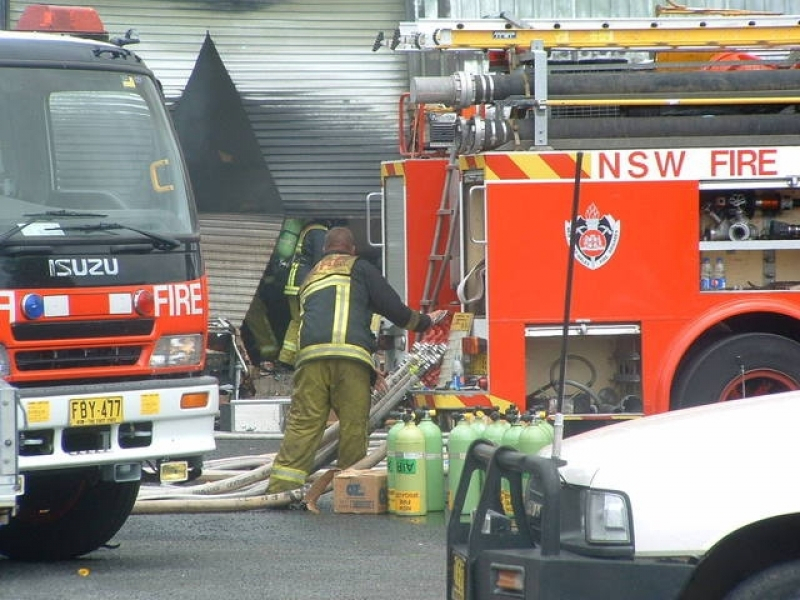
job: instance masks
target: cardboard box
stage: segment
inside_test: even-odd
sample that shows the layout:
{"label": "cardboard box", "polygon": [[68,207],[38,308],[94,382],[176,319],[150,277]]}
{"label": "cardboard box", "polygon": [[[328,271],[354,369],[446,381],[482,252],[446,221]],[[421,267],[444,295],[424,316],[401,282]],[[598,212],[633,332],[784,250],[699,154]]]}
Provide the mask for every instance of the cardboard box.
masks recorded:
{"label": "cardboard box", "polygon": [[385,470],[351,470],[341,471],[334,476],[334,512],[339,513],[370,514],[382,514],[387,512],[387,474]]}

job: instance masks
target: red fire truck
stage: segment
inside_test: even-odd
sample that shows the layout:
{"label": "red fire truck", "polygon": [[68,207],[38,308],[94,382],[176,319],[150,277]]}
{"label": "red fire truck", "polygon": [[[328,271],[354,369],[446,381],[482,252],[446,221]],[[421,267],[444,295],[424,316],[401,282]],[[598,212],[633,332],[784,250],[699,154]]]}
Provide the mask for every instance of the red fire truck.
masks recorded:
{"label": "red fire truck", "polygon": [[[800,387],[800,171],[800,71],[794,58],[800,36],[796,18],[761,16],[521,23],[500,19],[469,21],[426,20],[400,25],[392,46],[419,51],[497,50],[506,59],[503,67],[486,57],[477,67],[447,76],[414,78],[403,112],[403,159],[382,164],[382,244],[387,275],[410,303],[424,309],[449,307],[470,317],[459,321],[464,341],[450,348],[440,379],[415,395],[416,403],[443,409],[495,406],[562,410],[571,432],[614,420]],[[463,383],[452,377],[452,366],[465,368]]]}
{"label": "red fire truck", "polygon": [[111,539],[131,513],[144,472],[162,480],[185,481],[199,473],[203,454],[214,449],[213,431],[218,401],[217,380],[203,374],[208,323],[208,298],[194,203],[178,144],[153,73],[123,43],[109,44],[101,23],[92,9],[36,5],[19,22],[19,30],[73,31],[91,39],[20,31],[0,33],[0,317],[0,374],[5,382],[0,398],[2,442],[0,554],[16,559],[67,559],[93,550]]}

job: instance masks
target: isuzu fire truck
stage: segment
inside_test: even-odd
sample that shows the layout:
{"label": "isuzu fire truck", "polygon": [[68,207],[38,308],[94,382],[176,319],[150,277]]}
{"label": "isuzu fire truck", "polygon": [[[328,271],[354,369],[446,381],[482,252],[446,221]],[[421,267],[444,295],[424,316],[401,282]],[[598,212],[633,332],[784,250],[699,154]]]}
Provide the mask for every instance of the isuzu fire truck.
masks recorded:
{"label": "isuzu fire truck", "polygon": [[102,546],[117,532],[132,510],[144,472],[169,481],[185,481],[199,473],[203,454],[214,448],[213,430],[218,400],[217,380],[204,374],[208,297],[193,198],[178,144],[155,77],[132,51],[109,42],[101,23],[92,9],[36,5],[19,20],[19,30],[70,31],[92,39],[16,31],[0,33],[0,374],[6,383],[0,394],[0,430],[2,437],[0,554],[16,559],[53,560],[78,556]]}
{"label": "isuzu fire truck", "polygon": [[[422,20],[400,26],[391,45],[398,50],[457,52],[494,51],[506,60],[499,68],[494,58],[461,62],[474,68],[439,77],[414,77],[402,110],[402,159],[382,163],[382,192],[367,199],[373,215],[380,209],[386,273],[409,303],[425,310],[446,307],[471,315],[462,345],[452,348],[438,381],[414,396],[417,404],[455,410],[494,406],[553,411],[560,397],[568,434],[606,423],[690,406],[800,388],[800,208],[800,75],[795,54],[800,37],[797,18],[760,16],[554,22],[485,19],[476,21]],[[464,367],[464,382],[453,384],[452,368]]]}

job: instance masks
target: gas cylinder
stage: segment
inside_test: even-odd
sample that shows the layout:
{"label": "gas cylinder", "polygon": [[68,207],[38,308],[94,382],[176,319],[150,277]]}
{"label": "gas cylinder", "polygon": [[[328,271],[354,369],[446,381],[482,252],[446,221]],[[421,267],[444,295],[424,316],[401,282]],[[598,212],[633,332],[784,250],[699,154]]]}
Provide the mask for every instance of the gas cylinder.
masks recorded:
{"label": "gas cylinder", "polygon": [[425,437],[415,422],[411,414],[403,415],[404,425],[397,433],[395,441],[395,514],[406,516],[419,516],[427,514],[426,484]]}
{"label": "gas cylinder", "polygon": [[476,410],[474,414],[474,418],[471,425],[476,432],[478,439],[482,439],[484,436],[484,432],[486,428],[486,422],[484,413],[480,410]]}
{"label": "gas cylinder", "polygon": [[537,426],[543,430],[546,434],[548,438],[548,443],[552,443],[554,440],[554,428],[552,424],[548,421],[544,412],[540,414],[536,416],[538,416]]}
{"label": "gas cylinder", "polygon": [[440,428],[431,418],[435,411],[422,410],[418,426],[425,438],[426,491],[427,511],[432,512],[443,511],[445,505],[443,446],[443,436]]}
{"label": "gas cylinder", "polygon": [[[519,438],[519,451],[526,454],[536,454],[543,448],[553,442],[552,433],[552,426],[542,420],[536,414],[528,415],[532,422],[528,426],[523,428]],[[523,490],[526,488],[530,477],[530,473],[524,473],[522,478]]]}
{"label": "gas cylinder", "polygon": [[526,454],[536,454],[539,450],[552,442],[547,425],[541,427],[542,421],[534,415],[526,415],[531,421],[529,425],[523,428],[519,436],[518,445],[519,451]]}
{"label": "gas cylinder", "polygon": [[486,427],[482,435],[483,438],[498,445],[501,444],[503,435],[507,427],[507,423],[498,411],[494,411],[489,415],[490,422]]}
{"label": "gas cylinder", "polygon": [[[510,426],[505,431],[501,440],[501,446],[507,446],[515,449],[519,449],[519,440],[524,428],[518,413],[516,411],[506,412],[507,418]],[[513,508],[511,502],[511,490],[509,481],[503,477],[501,484],[501,502],[507,515],[513,514]]]}
{"label": "gas cylinder", "polygon": [[397,433],[403,428],[405,424],[401,417],[403,415],[397,414],[398,418],[390,428],[387,433],[387,447],[386,454],[387,476],[387,507],[389,513],[395,513],[395,486],[396,470],[395,466],[396,444]]}
{"label": "gas cylinder", "polygon": [[286,218],[283,222],[282,230],[279,234],[275,247],[275,251],[279,259],[285,263],[292,259],[299,236],[303,226],[303,219],[293,218]]}
{"label": "gas cylinder", "polygon": [[507,417],[509,425],[504,431],[500,445],[505,446],[509,446],[515,449],[518,449],[519,438],[524,428],[523,423],[518,413],[508,413]]}
{"label": "gas cylinder", "polygon": [[[452,511],[462,473],[464,469],[467,452],[472,442],[477,439],[476,433],[464,418],[462,414],[455,415],[456,425],[449,433],[448,447],[449,455],[448,490],[448,508]],[[462,509],[462,514],[470,514],[479,502],[481,484],[479,471],[473,471]]]}

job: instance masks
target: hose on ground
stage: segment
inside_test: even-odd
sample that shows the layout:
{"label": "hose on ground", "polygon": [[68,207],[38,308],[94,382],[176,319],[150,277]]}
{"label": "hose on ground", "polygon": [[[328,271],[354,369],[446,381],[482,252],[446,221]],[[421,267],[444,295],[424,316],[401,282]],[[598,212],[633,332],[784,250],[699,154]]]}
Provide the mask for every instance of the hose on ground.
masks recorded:
{"label": "hose on ground", "polygon": [[[301,503],[304,493],[317,477],[319,470],[331,463],[338,450],[339,424],[335,423],[325,429],[308,483],[304,487],[277,494],[265,494],[275,454],[217,459],[204,463],[206,474],[188,485],[174,485],[142,486],[132,514],[148,514],[224,512],[284,507]],[[446,345],[419,342],[393,372],[387,378],[385,391],[373,391],[368,426],[369,434],[379,428],[391,411],[434,365],[438,364],[446,349]],[[385,441],[367,451],[365,458],[349,468],[356,469],[370,469],[382,461],[387,453]]]}

